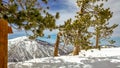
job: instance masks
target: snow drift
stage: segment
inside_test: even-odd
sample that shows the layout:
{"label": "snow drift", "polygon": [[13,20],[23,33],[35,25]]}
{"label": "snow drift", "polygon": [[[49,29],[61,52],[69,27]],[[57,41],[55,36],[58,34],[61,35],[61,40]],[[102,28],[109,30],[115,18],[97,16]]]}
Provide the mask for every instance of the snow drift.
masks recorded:
{"label": "snow drift", "polygon": [[79,56],[84,57],[109,57],[120,56],[120,52],[119,54],[120,50],[120,47],[115,47],[113,48],[103,48],[100,50],[96,49],[92,49],[88,50],[87,51],[83,50],[79,53]]}

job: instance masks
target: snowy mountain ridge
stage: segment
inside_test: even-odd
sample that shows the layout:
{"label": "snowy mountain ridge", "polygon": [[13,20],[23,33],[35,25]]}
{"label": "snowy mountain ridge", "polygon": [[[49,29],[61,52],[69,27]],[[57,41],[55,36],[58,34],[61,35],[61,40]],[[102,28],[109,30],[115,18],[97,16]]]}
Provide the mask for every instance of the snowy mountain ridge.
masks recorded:
{"label": "snowy mountain ridge", "polygon": [[[53,53],[54,49],[53,45],[43,41],[38,40],[40,41],[36,40],[30,40],[28,37],[24,36],[23,37],[19,37],[14,39],[10,39],[8,42],[8,61],[10,62],[14,62],[23,61],[31,59],[36,58],[46,57],[53,56]],[[63,51],[62,46],[60,46],[59,49],[59,54],[62,55],[68,54],[70,52],[69,48],[65,47]]]}

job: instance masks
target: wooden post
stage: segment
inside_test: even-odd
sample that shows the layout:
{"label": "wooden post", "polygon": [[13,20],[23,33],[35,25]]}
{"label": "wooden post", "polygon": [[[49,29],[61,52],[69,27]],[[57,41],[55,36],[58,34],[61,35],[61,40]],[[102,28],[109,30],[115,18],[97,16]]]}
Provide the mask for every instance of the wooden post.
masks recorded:
{"label": "wooden post", "polygon": [[0,19],[0,68],[7,68],[8,58],[8,33],[12,33],[12,28],[8,26],[8,22],[6,20],[2,19]]}

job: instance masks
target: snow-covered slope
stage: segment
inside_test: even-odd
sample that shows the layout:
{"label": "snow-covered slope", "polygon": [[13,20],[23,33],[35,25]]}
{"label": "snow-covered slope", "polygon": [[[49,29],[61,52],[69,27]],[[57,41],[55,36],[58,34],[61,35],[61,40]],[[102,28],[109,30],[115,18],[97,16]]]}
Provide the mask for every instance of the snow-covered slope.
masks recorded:
{"label": "snow-covered slope", "polygon": [[83,50],[79,53],[79,56],[86,57],[107,57],[120,56],[120,47],[115,47],[117,48],[102,48],[101,50],[95,49],[91,49],[87,51]]}
{"label": "snow-covered slope", "polygon": [[[8,43],[8,61],[11,62],[23,61],[31,59],[36,58],[46,57],[53,56],[53,52],[54,48],[53,45],[43,41],[33,40],[28,39],[28,37],[24,36],[23,37],[19,37],[14,39],[9,40]],[[62,55],[68,54],[70,51],[66,46],[63,50],[62,47],[60,47],[59,50],[59,54]]]}
{"label": "snow-covered slope", "polygon": [[24,62],[30,62],[43,63],[43,62],[50,63],[57,63],[61,60],[63,60],[65,62],[79,63],[82,63],[79,61],[84,60],[86,60],[91,58],[95,59],[96,58],[110,58],[115,57],[119,58],[119,63],[120,61],[120,52],[119,54],[120,50],[120,47],[116,48],[104,48],[100,50],[96,49],[91,49],[87,51],[82,50],[79,55],[73,56],[64,56],[52,57],[40,58],[34,59],[27,61]]}
{"label": "snow-covered slope", "polygon": [[82,50],[79,54],[80,55],[74,56],[66,56],[50,57],[40,58],[32,59],[27,61],[15,63],[8,63],[8,68],[19,68],[17,67],[26,68],[119,68],[120,66],[120,47],[116,47],[118,48],[102,48],[101,50],[93,49],[86,51]]}
{"label": "snow-covered slope", "polygon": [[9,63],[8,66],[10,68],[17,68],[21,66],[23,68],[119,68],[120,66],[120,48],[103,48],[105,49],[101,49],[100,51],[96,49],[94,49],[86,51],[82,50],[80,53],[80,55],[76,56],[67,56],[51,57],[40,58],[32,59],[27,61],[15,63]]}

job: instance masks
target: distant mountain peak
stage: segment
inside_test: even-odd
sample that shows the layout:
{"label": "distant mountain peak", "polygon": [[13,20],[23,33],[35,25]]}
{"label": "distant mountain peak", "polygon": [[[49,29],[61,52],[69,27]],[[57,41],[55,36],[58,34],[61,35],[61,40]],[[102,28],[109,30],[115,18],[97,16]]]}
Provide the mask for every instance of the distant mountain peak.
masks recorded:
{"label": "distant mountain peak", "polygon": [[[8,61],[10,62],[14,62],[23,61],[31,59],[36,58],[46,57],[53,56],[53,53],[54,49],[53,45],[44,41],[38,40],[30,40],[28,37],[24,36],[23,37],[19,37],[14,39],[10,39],[8,42]],[[59,54],[61,55],[68,54],[70,52],[69,48],[64,48],[64,51],[60,45],[59,50]]]}

